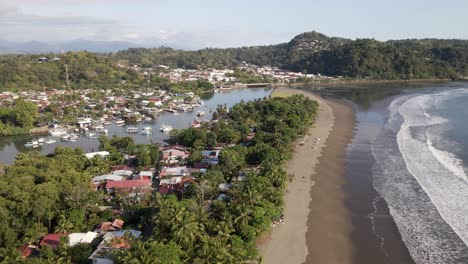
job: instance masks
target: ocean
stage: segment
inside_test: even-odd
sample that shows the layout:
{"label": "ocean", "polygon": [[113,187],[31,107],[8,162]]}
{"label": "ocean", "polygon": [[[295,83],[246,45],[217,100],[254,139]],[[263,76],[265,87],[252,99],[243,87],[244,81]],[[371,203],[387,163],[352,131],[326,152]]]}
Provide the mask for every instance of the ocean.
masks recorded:
{"label": "ocean", "polygon": [[[380,112],[382,124],[369,144],[374,161],[372,166],[373,186],[384,200],[404,242],[414,262],[419,264],[446,263],[468,263],[468,117],[468,83],[462,83],[454,87],[440,87],[415,91],[404,92],[397,96],[393,96]],[[384,235],[381,243],[385,243]]]}

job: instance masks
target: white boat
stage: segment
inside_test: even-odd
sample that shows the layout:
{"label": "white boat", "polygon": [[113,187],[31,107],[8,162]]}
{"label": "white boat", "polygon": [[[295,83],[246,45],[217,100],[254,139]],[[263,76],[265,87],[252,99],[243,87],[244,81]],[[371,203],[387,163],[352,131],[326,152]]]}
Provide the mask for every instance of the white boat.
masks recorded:
{"label": "white boat", "polygon": [[152,133],[152,128],[150,127],[146,127],[141,131],[141,135],[151,135]]}
{"label": "white boat", "polygon": [[69,134],[68,134],[61,137],[62,140],[72,142],[76,142],[77,138],[78,140],[78,135],[77,135],[73,133]]}
{"label": "white boat", "polygon": [[205,115],[205,112],[203,111],[198,111],[197,114],[198,117],[201,117]]}
{"label": "white boat", "polygon": [[136,133],[140,130],[136,127],[128,127],[126,130],[127,133]]}
{"label": "white boat", "polygon": [[148,116],[146,118],[145,116],[145,121],[150,122],[148,121],[152,121],[152,118]]}
{"label": "white boat", "polygon": [[96,129],[96,133],[97,132],[104,134],[107,134],[108,132],[108,130],[103,127],[99,127],[101,128]]}
{"label": "white boat", "polygon": [[168,132],[174,129],[173,128],[173,127],[169,125],[162,124],[162,127],[160,129],[161,132]]}
{"label": "white boat", "polygon": [[37,140],[33,140],[31,141],[26,143],[24,146],[29,147],[37,147],[39,146],[39,142]]}
{"label": "white boat", "polygon": [[106,125],[110,125],[113,124],[109,121],[106,121],[102,124]]}
{"label": "white boat", "polygon": [[46,138],[38,138],[37,140],[38,144],[44,144],[46,140],[44,139]]}
{"label": "white boat", "polygon": [[123,120],[116,120],[115,123],[116,125],[121,126],[125,124],[125,121]]}
{"label": "white boat", "polygon": [[98,138],[97,134],[95,133],[89,133],[86,135],[88,139],[94,139]]}
{"label": "white boat", "polygon": [[97,131],[99,131],[105,128],[104,127],[103,125],[97,125],[97,127],[96,125],[94,129]]}
{"label": "white boat", "polygon": [[51,139],[47,139],[47,141],[46,139],[44,143],[48,145],[56,143],[56,140]]}
{"label": "white boat", "polygon": [[49,133],[53,136],[59,137],[63,136],[67,134],[67,130],[63,128],[56,128],[49,131]]}

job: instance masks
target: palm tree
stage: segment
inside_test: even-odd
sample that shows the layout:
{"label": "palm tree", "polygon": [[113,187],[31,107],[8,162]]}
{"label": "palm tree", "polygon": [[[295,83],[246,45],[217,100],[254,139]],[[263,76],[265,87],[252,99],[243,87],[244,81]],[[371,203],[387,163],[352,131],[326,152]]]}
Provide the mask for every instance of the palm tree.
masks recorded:
{"label": "palm tree", "polygon": [[20,255],[17,249],[13,247],[8,247],[6,248],[0,248],[0,257],[1,263],[9,264],[10,263],[18,263],[20,260]]}
{"label": "palm tree", "polygon": [[198,221],[196,221],[196,216],[192,213],[184,210],[180,210],[176,215],[174,220],[174,224],[172,227],[172,231],[173,237],[176,242],[180,243],[186,247],[187,247],[199,238],[203,232],[202,227]]}
{"label": "palm tree", "polygon": [[64,214],[60,214],[60,218],[56,227],[54,231],[57,233],[66,233],[73,229],[74,227],[73,223],[70,222]]}

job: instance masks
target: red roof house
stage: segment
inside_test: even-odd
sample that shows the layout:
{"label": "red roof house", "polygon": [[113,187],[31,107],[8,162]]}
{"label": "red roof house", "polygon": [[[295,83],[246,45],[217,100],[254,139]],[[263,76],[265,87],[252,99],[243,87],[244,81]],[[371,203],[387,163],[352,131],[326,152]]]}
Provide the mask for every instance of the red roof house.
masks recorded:
{"label": "red roof house", "polygon": [[107,190],[116,189],[134,189],[138,188],[139,189],[147,187],[151,187],[151,183],[152,183],[150,179],[143,179],[139,180],[132,180],[114,181],[110,181],[106,183],[106,188]]}
{"label": "red roof house", "polygon": [[41,246],[48,245],[55,249],[59,244],[60,242],[60,238],[63,237],[67,236],[69,234],[49,234],[45,236],[44,236],[40,242],[40,244]]}

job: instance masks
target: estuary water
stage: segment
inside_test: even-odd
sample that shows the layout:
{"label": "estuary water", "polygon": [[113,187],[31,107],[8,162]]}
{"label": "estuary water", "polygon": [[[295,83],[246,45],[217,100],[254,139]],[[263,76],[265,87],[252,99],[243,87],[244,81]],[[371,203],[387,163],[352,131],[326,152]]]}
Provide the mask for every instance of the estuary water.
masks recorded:
{"label": "estuary water", "polygon": [[[228,90],[218,93],[202,95],[203,105],[192,112],[185,112],[175,115],[171,113],[162,112],[158,118],[148,122],[141,122],[137,124],[130,124],[122,126],[118,126],[113,123],[106,127],[109,137],[115,136],[130,136],[139,144],[160,143],[169,138],[169,134],[160,132],[160,129],[163,124],[173,126],[174,129],[181,129],[189,127],[196,117],[198,111],[203,111],[207,114],[199,119],[206,120],[211,119],[213,113],[216,109],[218,105],[226,105],[230,107],[241,101],[250,101],[262,98],[267,97],[272,93],[272,88],[250,88],[246,89],[240,89]],[[76,142],[67,142],[61,141],[59,137],[54,137],[47,135],[24,135],[18,136],[0,137],[0,164],[9,164],[13,163],[17,154],[28,151],[37,150],[47,154],[53,152],[57,146],[73,147],[71,148],[79,147],[86,152],[98,151],[99,143],[97,139],[87,139],[84,134],[80,135]],[[24,146],[27,142],[37,138],[55,139],[57,143],[49,145],[44,145],[37,148],[29,148]],[[150,135],[140,135],[140,133],[127,133],[125,128],[130,127],[138,127],[140,130],[146,127],[151,127],[154,133]]]}

